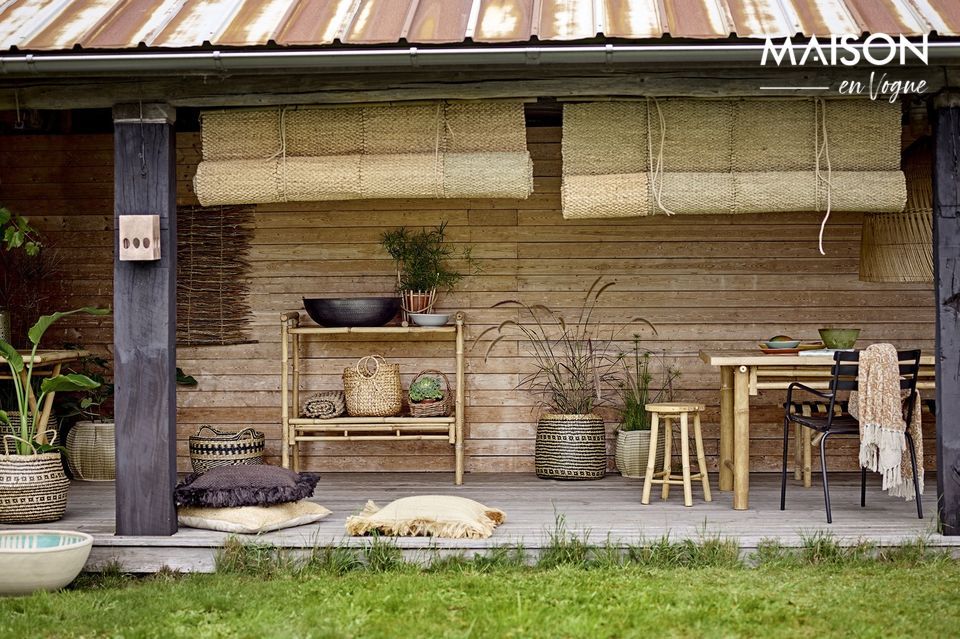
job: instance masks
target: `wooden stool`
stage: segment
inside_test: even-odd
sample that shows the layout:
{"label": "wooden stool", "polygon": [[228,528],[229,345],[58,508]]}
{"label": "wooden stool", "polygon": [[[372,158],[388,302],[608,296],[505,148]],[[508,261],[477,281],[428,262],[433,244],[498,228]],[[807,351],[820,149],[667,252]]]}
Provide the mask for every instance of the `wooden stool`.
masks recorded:
{"label": "wooden stool", "polygon": [[[684,490],[684,505],[688,507],[693,506],[691,480],[699,478],[702,482],[705,502],[712,501],[701,433],[700,414],[705,408],[703,404],[679,402],[647,403],[644,409],[651,414],[651,429],[648,460],[641,503],[649,505],[651,488],[654,483],[662,484],[662,499],[668,499],[670,484],[682,485]],[[679,414],[681,447],[682,475],[671,474],[672,419]],[[693,412],[693,427],[699,473],[692,474],[690,469],[688,415]],[[662,471],[655,471],[655,459],[661,414],[664,422],[664,465]]]}

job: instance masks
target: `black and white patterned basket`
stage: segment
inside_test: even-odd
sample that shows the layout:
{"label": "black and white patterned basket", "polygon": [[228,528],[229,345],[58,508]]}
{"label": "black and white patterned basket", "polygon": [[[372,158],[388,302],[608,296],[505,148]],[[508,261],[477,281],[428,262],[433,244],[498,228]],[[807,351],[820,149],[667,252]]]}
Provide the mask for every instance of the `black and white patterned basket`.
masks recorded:
{"label": "black and white patterned basket", "polygon": [[535,469],[538,477],[548,479],[583,480],[604,478],[607,464],[606,455],[606,436],[603,419],[596,415],[574,415],[544,414],[538,421],[535,446]]}
{"label": "black and white patterned basket", "polygon": [[234,465],[262,465],[265,443],[265,438],[262,432],[247,428],[235,433],[221,431],[205,424],[199,428],[197,434],[189,437],[189,450],[192,467],[195,473],[204,473],[215,467]]}

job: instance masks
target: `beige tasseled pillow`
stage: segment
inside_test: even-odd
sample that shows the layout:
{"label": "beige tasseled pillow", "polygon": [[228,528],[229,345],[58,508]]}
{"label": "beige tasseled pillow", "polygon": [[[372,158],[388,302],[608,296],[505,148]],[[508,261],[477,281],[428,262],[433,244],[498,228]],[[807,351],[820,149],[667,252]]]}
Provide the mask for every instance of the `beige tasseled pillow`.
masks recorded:
{"label": "beige tasseled pillow", "polygon": [[268,506],[253,506],[218,508],[190,507],[179,507],[178,512],[178,522],[184,526],[234,533],[253,534],[263,533],[313,523],[330,515],[331,511],[320,505],[304,500]]}
{"label": "beige tasseled pillow", "polygon": [[487,538],[492,535],[495,528],[505,520],[505,513],[499,509],[491,508],[467,498],[452,496],[425,495],[397,499],[381,509],[373,501],[368,501],[361,514],[346,518],[346,529],[348,534],[357,536],[375,532],[391,536],[428,536],[450,538]]}

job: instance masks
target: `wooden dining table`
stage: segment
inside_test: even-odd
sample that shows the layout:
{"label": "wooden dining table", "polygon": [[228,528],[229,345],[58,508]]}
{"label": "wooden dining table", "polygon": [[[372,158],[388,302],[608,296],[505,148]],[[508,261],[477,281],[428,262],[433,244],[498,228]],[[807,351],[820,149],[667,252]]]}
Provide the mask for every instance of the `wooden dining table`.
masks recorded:
{"label": "wooden dining table", "polygon": [[[765,354],[757,350],[732,350],[728,351],[700,351],[700,357],[706,364],[720,368],[720,436],[719,459],[719,489],[725,491],[733,491],[733,507],[736,511],[749,509],[750,396],[758,395],[761,390],[786,390],[790,383],[798,381],[821,391],[828,388],[833,359],[832,354],[802,355],[798,353],[784,354]],[[934,356],[922,355],[918,390],[934,389]],[[809,455],[808,444],[804,454]]]}
{"label": "wooden dining table", "polygon": [[[21,381],[26,382],[27,374],[27,367],[33,363],[33,378],[55,377],[60,374],[63,364],[79,360],[90,355],[88,351],[76,349],[62,349],[60,350],[51,350],[37,351],[32,358],[29,352],[21,352],[25,367],[20,375]],[[43,405],[40,409],[40,418],[37,430],[37,442],[46,443],[46,432],[54,401],[55,393],[51,392],[45,396]],[[12,374],[6,359],[0,356],[0,380],[12,380]],[[30,403],[31,411],[37,412],[36,398],[31,388],[28,398]]]}

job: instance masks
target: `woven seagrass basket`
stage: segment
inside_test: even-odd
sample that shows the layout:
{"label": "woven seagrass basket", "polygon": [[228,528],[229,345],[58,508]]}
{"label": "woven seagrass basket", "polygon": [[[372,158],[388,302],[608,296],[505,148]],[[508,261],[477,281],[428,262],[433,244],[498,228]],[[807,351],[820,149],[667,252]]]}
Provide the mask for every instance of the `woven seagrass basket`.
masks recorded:
{"label": "woven seagrass basket", "polygon": [[449,379],[443,372],[431,369],[420,372],[416,376],[411,382],[411,387],[420,378],[427,375],[432,375],[442,378],[445,384],[446,388],[443,398],[437,401],[424,403],[417,403],[413,402],[409,395],[409,389],[407,395],[410,412],[411,417],[438,417],[449,416],[451,409],[451,400],[452,394]]}
{"label": "woven seagrass basket", "polygon": [[370,355],[360,359],[355,366],[344,369],[343,381],[347,412],[352,417],[382,417],[397,416],[402,412],[403,402],[403,394],[398,364],[388,364],[380,355]]}
{"label": "woven seagrass basket", "polygon": [[83,421],[75,424],[67,433],[66,442],[68,468],[75,479],[87,481],[115,481],[115,423],[107,423]]}
{"label": "woven seagrass basket", "polygon": [[0,524],[20,524],[49,522],[61,519],[65,511],[69,482],[64,471],[60,453],[46,453],[33,455],[16,455],[0,454]]}
{"label": "woven seagrass basket", "polygon": [[604,422],[602,418],[594,414],[581,415],[543,414],[538,421],[535,446],[535,468],[537,476],[544,479],[584,480],[604,478],[606,469],[606,450]]}
{"label": "woven seagrass basket", "polygon": [[236,433],[220,431],[210,426],[204,425],[199,428],[197,434],[189,437],[189,450],[191,462],[194,472],[203,473],[216,467],[234,465],[262,465],[265,441],[263,433],[248,427]]}
{"label": "woven seagrass basket", "polygon": [[[650,438],[650,430],[635,430],[631,431],[617,430],[615,458],[616,466],[622,476],[630,478],[644,478],[648,461]],[[660,471],[663,467],[664,455],[664,443],[662,437],[657,446],[655,461],[655,468]]]}

